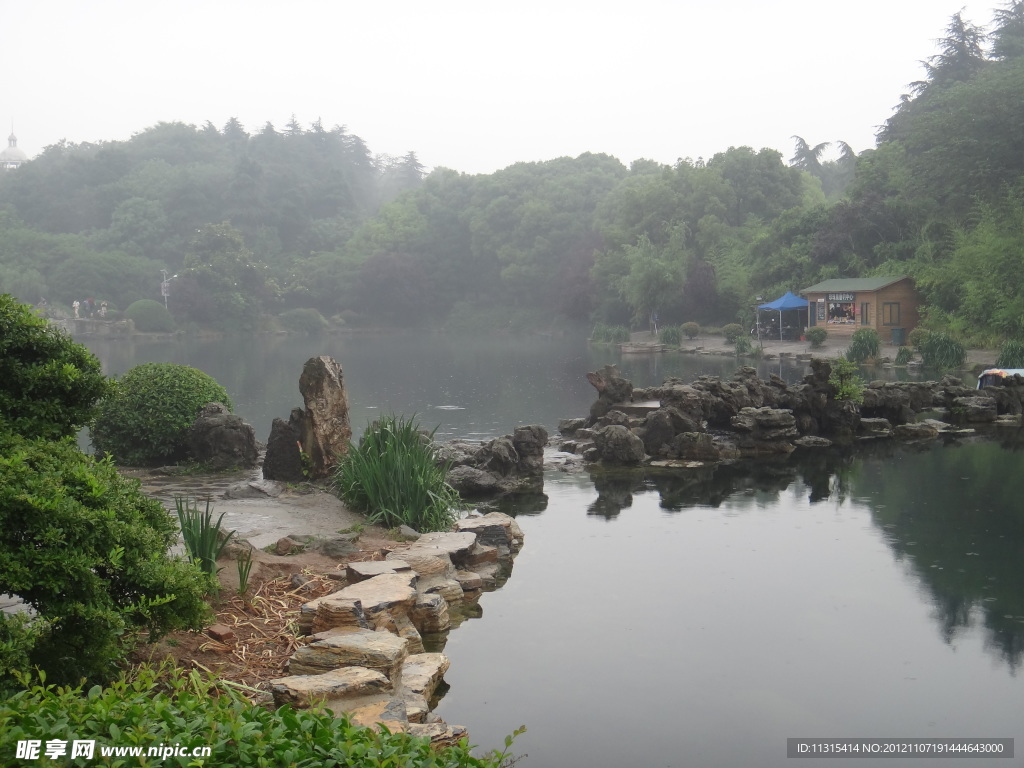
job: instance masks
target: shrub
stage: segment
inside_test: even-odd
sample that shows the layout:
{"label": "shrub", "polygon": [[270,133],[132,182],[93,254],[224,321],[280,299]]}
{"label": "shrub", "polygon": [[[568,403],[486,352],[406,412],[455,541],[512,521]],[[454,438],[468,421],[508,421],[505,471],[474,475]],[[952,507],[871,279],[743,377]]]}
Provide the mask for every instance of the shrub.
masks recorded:
{"label": "shrub", "polygon": [[831,373],[829,379],[829,383],[835,391],[834,399],[839,400],[847,400],[860,404],[863,400],[863,391],[864,383],[862,378],[857,373],[856,363],[844,357],[831,359]]}
{"label": "shrub", "polygon": [[281,324],[287,329],[294,332],[315,335],[321,333],[328,328],[330,324],[315,308],[296,308],[282,313],[279,317]]}
{"label": "shrub", "polygon": [[817,349],[822,347],[825,343],[828,337],[828,333],[825,328],[817,327],[812,327],[807,331],[806,336],[810,343],[812,348]]}
{"label": "shrub", "polygon": [[[38,629],[25,648],[28,659],[59,682],[111,680],[136,631],[145,630],[157,636],[178,628],[200,628],[208,617],[203,597],[210,585],[207,578],[186,561],[168,558],[167,551],[177,538],[177,527],[159,502],[141,493],[138,482],[122,477],[111,463],[82,454],[71,441],[32,440],[11,434],[0,436],[0,593],[18,594],[49,624]],[[9,642],[14,630],[6,625],[3,632]]]}
{"label": "shrub", "polygon": [[908,346],[917,351],[920,352],[922,345],[930,333],[931,332],[923,328],[914,328],[907,336],[907,342]]}
{"label": "shrub", "polygon": [[93,417],[97,401],[108,391],[108,380],[102,375],[99,360],[83,346],[72,341],[68,335],[35,314],[29,306],[19,303],[9,295],[0,295],[0,431],[9,430],[32,437],[57,438],[73,435]]}
{"label": "shrub", "polygon": [[869,359],[878,358],[880,351],[880,338],[878,332],[872,328],[860,328],[853,333],[850,345],[845,355],[848,360],[861,363]]}
{"label": "shrub", "polygon": [[111,455],[118,463],[133,465],[152,465],[183,460],[187,454],[186,438],[188,429],[194,422],[200,409],[208,402],[219,402],[231,409],[231,403],[227,393],[213,378],[195,368],[171,363],[146,363],[133,368],[114,384],[111,393],[100,402],[97,417],[91,431],[92,442],[98,452]]}
{"label": "shrub", "polygon": [[631,337],[630,331],[627,327],[619,325],[614,326],[610,326],[603,323],[597,323],[594,328],[591,335],[591,341],[597,343],[619,343],[628,342]]}
{"label": "shrub", "polygon": [[735,339],[735,350],[737,355],[748,355],[752,353],[754,348],[749,338],[742,335]]}
{"label": "shrub", "polygon": [[1011,339],[1004,342],[1000,349],[999,355],[995,363],[995,367],[1002,368],[1024,368],[1024,342]]}
{"label": "shrub", "polygon": [[[319,705],[297,711],[286,705],[272,711],[250,703],[235,686],[196,671],[186,672],[165,663],[156,667],[145,665],[121,676],[106,688],[60,687],[32,683],[0,703],[0,754],[14,756],[18,741],[40,740],[42,758],[48,740],[65,741],[69,753],[74,740],[96,741],[93,760],[60,758],[54,765],[124,765],[201,766],[416,766],[422,768],[497,768],[509,758],[509,753],[493,751],[481,757],[474,757],[467,743],[434,748],[427,738],[356,726]],[[189,752],[200,746],[210,748],[208,758],[168,754],[147,758],[101,758],[100,747],[140,747],[144,756],[150,748],[165,749],[176,745]],[[521,729],[504,741],[508,750]]]}
{"label": "shrub", "polygon": [[667,326],[660,332],[660,337],[662,342],[669,345],[678,346],[682,340],[682,330],[677,326]]}
{"label": "shrub", "polygon": [[391,415],[369,425],[358,446],[352,445],[335,470],[334,489],[346,503],[367,516],[369,522],[390,528],[405,524],[421,532],[447,530],[454,521],[460,500],[459,494],[446,483],[448,465],[438,465],[432,440],[433,432],[426,435],[421,433],[415,420]]}
{"label": "shrub", "polygon": [[921,341],[919,351],[925,366],[941,369],[953,369],[962,367],[966,360],[966,350],[961,343],[952,337],[942,332],[927,332]]}
{"label": "shrub", "polygon": [[744,327],[737,323],[731,323],[724,326],[723,325],[722,332],[725,338],[728,343],[735,343],[737,339],[744,335]]}
{"label": "shrub", "polygon": [[132,320],[136,329],[141,332],[169,332],[174,330],[174,321],[169,311],[160,302],[149,299],[142,299],[132,303],[124,310],[123,317]]}
{"label": "shrub", "polygon": [[900,366],[907,365],[913,357],[913,351],[907,347],[900,347],[895,358],[895,364]]}
{"label": "shrub", "polygon": [[687,322],[682,324],[681,331],[688,339],[693,340],[700,334],[701,327],[695,322]]}

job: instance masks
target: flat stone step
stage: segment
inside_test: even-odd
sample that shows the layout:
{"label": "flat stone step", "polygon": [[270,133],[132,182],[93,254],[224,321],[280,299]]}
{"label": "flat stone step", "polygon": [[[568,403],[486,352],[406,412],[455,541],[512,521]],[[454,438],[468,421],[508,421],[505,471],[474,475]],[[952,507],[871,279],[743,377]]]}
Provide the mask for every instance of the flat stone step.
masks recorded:
{"label": "flat stone step", "polygon": [[660,402],[656,400],[648,400],[650,401],[622,403],[616,404],[611,407],[611,410],[618,410],[628,415],[642,417],[661,408]]}
{"label": "flat stone step", "polygon": [[379,671],[361,667],[347,667],[313,675],[295,675],[276,679],[271,681],[274,702],[277,707],[287,704],[298,707],[308,707],[313,701],[322,700],[337,701],[348,700],[389,693],[392,689],[392,685],[388,678]]}

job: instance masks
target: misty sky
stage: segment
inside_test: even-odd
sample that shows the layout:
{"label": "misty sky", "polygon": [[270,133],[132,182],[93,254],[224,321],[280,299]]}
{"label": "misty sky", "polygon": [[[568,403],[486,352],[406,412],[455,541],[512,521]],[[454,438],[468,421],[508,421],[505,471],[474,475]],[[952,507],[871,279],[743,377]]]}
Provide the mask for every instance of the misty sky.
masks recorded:
{"label": "misty sky", "polygon": [[327,129],[339,124],[361,137],[375,153],[417,152],[422,164],[485,174],[518,161],[544,160],[588,151],[610,153],[626,163],[641,157],[671,164],[681,157],[708,157],[731,146],[775,147],[791,158],[795,133],[812,144],[842,139],[859,151],[874,146],[874,134],[911,83],[924,77],[919,61],[932,54],[952,15],[963,7],[966,19],[987,27],[999,1],[964,3],[960,0],[862,0],[856,3],[815,0],[678,0],[499,2],[296,0],[180,0],[156,3],[125,0],[0,0],[0,133],[6,137],[12,122],[21,148],[31,156],[63,138],[75,142],[123,139],[161,121],[222,125],[235,116],[252,132],[269,120],[280,130],[293,114],[305,126],[319,118]]}

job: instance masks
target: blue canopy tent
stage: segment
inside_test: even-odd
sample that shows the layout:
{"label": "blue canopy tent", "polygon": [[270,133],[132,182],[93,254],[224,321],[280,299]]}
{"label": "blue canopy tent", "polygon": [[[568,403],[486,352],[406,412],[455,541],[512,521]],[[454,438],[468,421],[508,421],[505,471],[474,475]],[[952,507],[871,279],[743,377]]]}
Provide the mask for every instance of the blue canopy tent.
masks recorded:
{"label": "blue canopy tent", "polygon": [[[758,305],[758,310],[779,311],[779,339],[783,339],[783,311],[803,310],[803,320],[806,321],[806,314],[809,302],[787,291],[783,296],[772,302]],[[805,323],[801,322],[797,325],[802,328]]]}

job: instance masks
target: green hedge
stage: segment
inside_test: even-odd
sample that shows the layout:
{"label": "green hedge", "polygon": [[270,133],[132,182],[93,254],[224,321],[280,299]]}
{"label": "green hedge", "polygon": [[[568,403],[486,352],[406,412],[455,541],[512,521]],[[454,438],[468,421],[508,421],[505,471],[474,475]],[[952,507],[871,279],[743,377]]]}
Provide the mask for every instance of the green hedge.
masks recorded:
{"label": "green hedge", "polygon": [[133,368],[114,384],[111,393],[100,402],[96,420],[91,430],[92,443],[98,452],[112,456],[117,463],[131,465],[152,465],[182,461],[187,455],[187,433],[202,407],[209,402],[221,402],[230,409],[232,405],[227,391],[211,377],[198,369],[172,363],[146,363]]}
{"label": "green hedge", "polygon": [[[508,759],[507,751],[474,758],[467,743],[445,748],[433,748],[427,739],[358,727],[320,707],[298,710],[285,706],[273,711],[253,705],[233,686],[193,672],[186,673],[166,665],[155,669],[147,665],[114,681],[109,687],[72,688],[35,684],[0,702],[0,765],[138,766],[285,766],[299,768],[499,768]],[[208,758],[172,755],[165,758],[103,757],[100,750],[105,747],[157,749],[176,746],[187,751],[208,746]],[[66,741],[69,753],[74,741],[95,741],[95,756],[46,760],[43,754],[48,740]],[[40,761],[15,760],[18,741],[40,740]],[[506,738],[506,751],[513,739]]]}
{"label": "green hedge", "polygon": [[109,462],[97,460],[80,452],[72,441],[47,441],[0,433],[0,592],[20,595],[45,622],[28,626],[0,618],[0,658],[11,666],[0,671],[0,685],[12,669],[26,669],[26,661],[45,670],[58,682],[105,681],[114,677],[136,631],[145,630],[157,636],[176,629],[201,627],[210,616],[203,597],[213,584],[188,562],[167,556],[168,549],[177,539],[177,525],[159,502],[141,493],[138,481],[126,479]]}
{"label": "green hedge", "polygon": [[102,374],[99,361],[91,352],[9,295],[0,295],[0,431],[8,430],[35,437],[56,438],[73,435],[92,418],[97,401],[108,391],[108,382]]}

